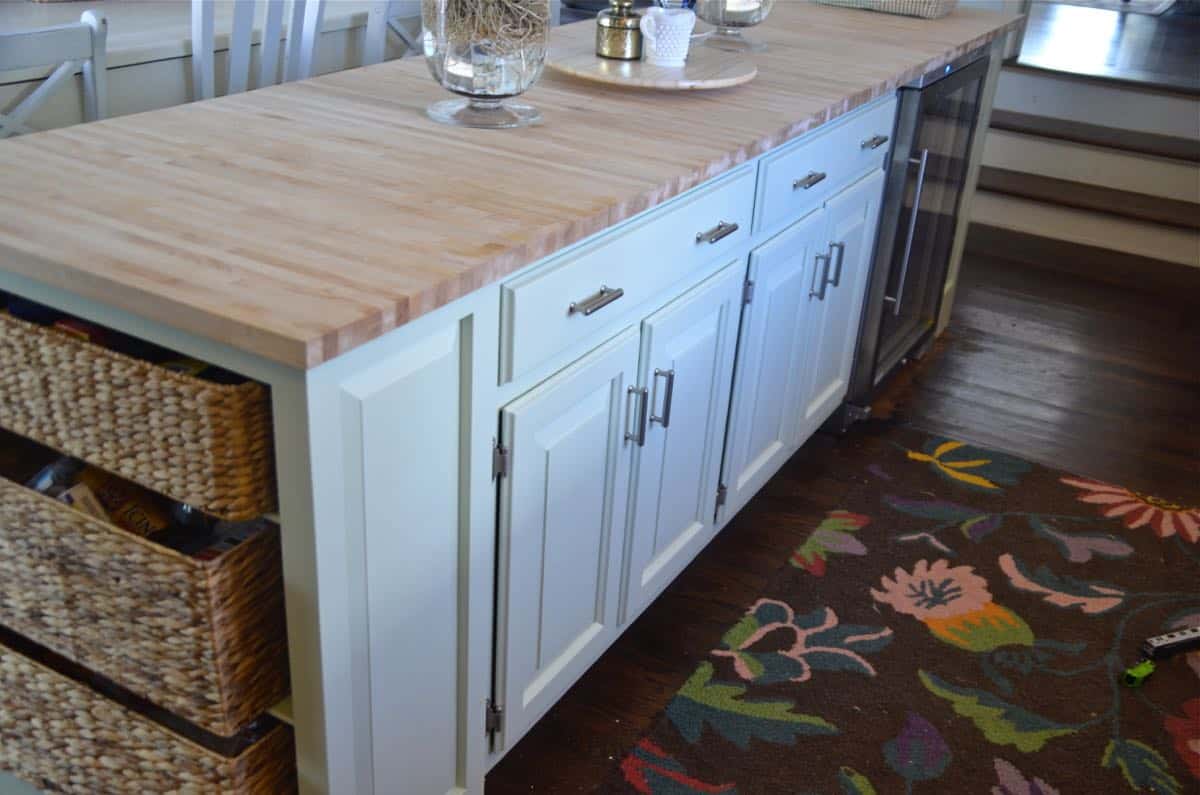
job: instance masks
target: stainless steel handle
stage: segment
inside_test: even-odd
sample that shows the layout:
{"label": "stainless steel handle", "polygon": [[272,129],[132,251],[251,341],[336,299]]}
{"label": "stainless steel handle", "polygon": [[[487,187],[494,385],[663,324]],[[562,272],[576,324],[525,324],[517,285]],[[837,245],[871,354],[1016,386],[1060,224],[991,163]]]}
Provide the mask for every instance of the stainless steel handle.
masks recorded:
{"label": "stainless steel handle", "polygon": [[877,134],[861,142],[861,149],[877,149],[889,140],[889,136]]}
{"label": "stainless steel handle", "polygon": [[922,149],[919,158],[909,158],[909,164],[918,165],[918,173],[914,194],[913,205],[909,221],[900,274],[895,297],[884,295],[884,302],[893,304],[893,314],[898,317],[901,311],[903,295],[909,268],[911,253],[924,185],[928,161],[929,149]]}
{"label": "stainless steel handle", "polygon": [[832,242],[829,244],[830,250],[830,254],[832,257],[832,250],[837,249],[838,253],[836,269],[834,277],[831,282],[832,286],[837,287],[840,285],[840,279],[842,274],[845,255],[845,242]]}
{"label": "stainless steel handle", "polygon": [[814,285],[810,290],[810,300],[814,297],[821,301],[825,300],[831,257],[829,254],[818,254],[815,258],[817,262],[824,260],[824,265],[820,280],[820,288],[819,293],[815,288],[815,282],[816,272],[814,268]]}
{"label": "stainless steel handle", "polygon": [[663,407],[661,416],[651,414],[649,418],[650,423],[659,422],[664,429],[669,428],[671,412],[673,401],[673,393],[675,378],[675,373],[674,369],[664,370],[656,368],[654,372],[655,379],[661,376],[666,379]]}
{"label": "stainless steel handle", "polygon": [[737,231],[740,227],[739,224],[726,222],[721,220],[717,226],[705,232],[697,233],[696,238],[696,243],[699,244],[703,243],[714,244]]}
{"label": "stainless steel handle", "polygon": [[[631,386],[627,389],[627,397],[633,397],[637,407],[637,419],[635,423],[635,430],[631,432],[627,430],[624,437],[626,441],[633,441],[640,446],[645,446],[648,414],[648,388]],[[631,409],[630,418],[634,416]]]}
{"label": "stainless steel handle", "polygon": [[612,288],[602,285],[598,292],[578,302],[572,302],[568,308],[568,315],[577,314],[588,316],[619,299],[624,295],[624,290],[620,288]]}
{"label": "stainless steel handle", "polygon": [[793,190],[802,189],[807,190],[824,180],[828,175],[824,172],[818,172],[814,171],[807,174],[807,175],[793,182]]}

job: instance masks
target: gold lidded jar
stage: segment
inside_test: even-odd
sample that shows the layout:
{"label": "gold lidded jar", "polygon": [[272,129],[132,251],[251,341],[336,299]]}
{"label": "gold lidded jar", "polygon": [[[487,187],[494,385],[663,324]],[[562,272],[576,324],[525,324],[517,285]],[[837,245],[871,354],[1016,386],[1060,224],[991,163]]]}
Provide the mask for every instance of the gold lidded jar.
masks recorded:
{"label": "gold lidded jar", "polygon": [[610,0],[610,7],[599,12],[597,16],[596,43],[596,54],[601,57],[622,60],[636,60],[642,58],[642,34],[640,28],[641,15],[633,10],[634,0]]}

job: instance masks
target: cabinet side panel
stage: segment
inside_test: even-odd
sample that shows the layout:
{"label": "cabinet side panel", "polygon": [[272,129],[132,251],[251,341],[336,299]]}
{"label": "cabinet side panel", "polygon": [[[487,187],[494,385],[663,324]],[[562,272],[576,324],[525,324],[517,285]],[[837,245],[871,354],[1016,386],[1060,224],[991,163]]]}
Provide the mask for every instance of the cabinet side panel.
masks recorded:
{"label": "cabinet side panel", "polygon": [[355,402],[360,421],[364,548],[367,590],[373,766],[377,792],[390,791],[402,782],[404,791],[442,794],[457,787],[458,641],[458,604],[460,496],[459,438],[462,431],[463,323],[453,322],[415,341],[397,354],[355,377],[344,386],[347,399]]}

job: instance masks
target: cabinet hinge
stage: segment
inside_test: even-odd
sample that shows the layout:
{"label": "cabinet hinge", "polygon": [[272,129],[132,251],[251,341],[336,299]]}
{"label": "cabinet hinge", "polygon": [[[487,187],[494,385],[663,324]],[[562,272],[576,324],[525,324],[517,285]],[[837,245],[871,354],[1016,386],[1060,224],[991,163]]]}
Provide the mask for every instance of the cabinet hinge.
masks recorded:
{"label": "cabinet hinge", "polygon": [[503,730],[503,720],[504,714],[503,707],[496,704],[489,700],[486,702],[485,719],[485,730],[488,735],[493,735]]}
{"label": "cabinet hinge", "polygon": [[510,458],[510,451],[505,446],[498,442],[496,442],[493,449],[493,462],[492,475],[493,479],[505,476],[509,473]]}
{"label": "cabinet hinge", "polygon": [[755,284],[754,280],[746,280],[743,289],[743,304],[749,304],[753,299]]}

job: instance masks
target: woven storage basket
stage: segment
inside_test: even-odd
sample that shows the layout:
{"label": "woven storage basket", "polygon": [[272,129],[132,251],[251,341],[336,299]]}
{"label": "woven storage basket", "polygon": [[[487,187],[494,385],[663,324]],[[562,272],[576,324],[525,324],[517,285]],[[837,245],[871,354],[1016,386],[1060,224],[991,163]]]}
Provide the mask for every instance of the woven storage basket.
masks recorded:
{"label": "woven storage basket", "polygon": [[277,528],[260,532],[212,561],[192,558],[95,519],[5,479],[0,479],[0,624],[219,736],[231,736],[289,693],[280,542]]}
{"label": "woven storage basket", "polygon": [[958,0],[815,0],[819,3],[828,5],[855,8],[885,13],[926,18],[939,18],[950,14],[958,4]]}
{"label": "woven storage basket", "polygon": [[106,698],[90,688],[37,663],[6,646],[0,644],[0,767],[44,790],[82,795],[101,793],[223,793],[231,795],[283,795],[297,790],[292,729],[280,724],[233,759],[221,756]]}
{"label": "woven storage basket", "polygon": [[0,314],[0,425],[180,501],[228,519],[250,519],[276,509],[269,391],[256,381],[234,386],[216,384],[177,373],[106,349],[61,332]]}

